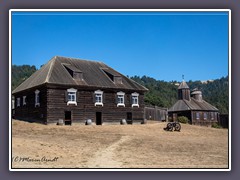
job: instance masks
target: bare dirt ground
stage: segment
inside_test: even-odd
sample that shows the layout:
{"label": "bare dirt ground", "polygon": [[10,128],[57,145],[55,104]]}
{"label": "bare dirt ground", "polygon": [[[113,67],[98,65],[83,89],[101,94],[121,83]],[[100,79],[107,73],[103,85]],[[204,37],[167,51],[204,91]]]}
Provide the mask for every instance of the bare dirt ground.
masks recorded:
{"label": "bare dirt ground", "polygon": [[228,129],[217,129],[206,127],[202,127],[182,124],[182,128],[181,132],[169,132],[163,130],[167,123],[150,123],[143,125],[138,124],[134,125],[117,125],[87,126],[76,124],[69,126],[44,125],[14,120],[12,122],[12,168],[228,168]]}

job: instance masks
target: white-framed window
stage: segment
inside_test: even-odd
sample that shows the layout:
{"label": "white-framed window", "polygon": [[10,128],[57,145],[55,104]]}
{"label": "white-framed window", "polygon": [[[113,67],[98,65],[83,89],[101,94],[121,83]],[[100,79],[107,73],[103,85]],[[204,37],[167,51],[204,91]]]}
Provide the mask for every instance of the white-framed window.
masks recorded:
{"label": "white-framed window", "polygon": [[35,107],[40,106],[40,102],[39,95],[40,91],[38,90],[36,90],[35,93]]}
{"label": "white-framed window", "polygon": [[15,98],[16,97],[12,96],[12,109],[15,109]]}
{"label": "white-framed window", "polygon": [[103,106],[103,91],[99,90],[98,90],[94,92],[95,98],[95,106],[99,105]]}
{"label": "white-framed window", "polygon": [[139,107],[139,103],[138,100],[139,94],[135,92],[136,93],[132,93],[131,95],[132,105],[132,107],[136,106],[134,107]]}
{"label": "white-framed window", "polygon": [[215,114],[215,118],[217,121],[218,117],[218,113],[217,112],[213,113]]}
{"label": "white-framed window", "polygon": [[196,112],[196,119],[199,120],[200,119],[200,115],[199,112]]}
{"label": "white-framed window", "polygon": [[78,105],[77,104],[77,100],[76,97],[77,99],[76,92],[77,94],[77,89],[71,88],[69,89],[67,89],[67,105],[72,104]]}
{"label": "white-framed window", "polygon": [[117,107],[122,106],[124,106],[125,108],[124,97],[125,93],[123,92],[118,92],[117,95]]}
{"label": "white-framed window", "polygon": [[20,107],[20,98],[17,98],[17,107]]}
{"label": "white-framed window", "polygon": [[23,106],[26,105],[26,96],[23,96]]}
{"label": "white-framed window", "polygon": [[216,119],[214,117],[214,112],[211,112],[210,116],[211,114],[211,120],[212,120]]}
{"label": "white-framed window", "polygon": [[205,111],[204,116],[204,120],[207,120],[207,113]]}

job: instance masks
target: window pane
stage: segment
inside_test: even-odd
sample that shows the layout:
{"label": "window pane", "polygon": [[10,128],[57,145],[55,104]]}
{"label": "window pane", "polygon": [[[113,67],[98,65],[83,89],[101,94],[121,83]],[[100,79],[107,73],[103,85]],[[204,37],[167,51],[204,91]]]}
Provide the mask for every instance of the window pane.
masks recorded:
{"label": "window pane", "polygon": [[74,101],[75,101],[75,95],[73,93],[71,96],[71,100]]}
{"label": "window pane", "polygon": [[136,96],[132,96],[132,104],[138,104],[138,97]]}
{"label": "window pane", "polygon": [[39,95],[37,93],[36,102],[37,103],[39,103]]}
{"label": "window pane", "polygon": [[204,119],[207,119],[207,113],[204,113]]}
{"label": "window pane", "polygon": [[76,93],[74,92],[68,92],[68,101],[76,101]]}
{"label": "window pane", "polygon": [[196,115],[196,119],[199,119],[199,113],[197,111]]}
{"label": "window pane", "polygon": [[215,119],[214,114],[215,113],[211,112],[211,120],[214,120]]}
{"label": "window pane", "polygon": [[100,103],[102,103],[102,94],[95,94],[95,102]]}
{"label": "window pane", "polygon": [[118,95],[118,103],[123,104],[123,95]]}

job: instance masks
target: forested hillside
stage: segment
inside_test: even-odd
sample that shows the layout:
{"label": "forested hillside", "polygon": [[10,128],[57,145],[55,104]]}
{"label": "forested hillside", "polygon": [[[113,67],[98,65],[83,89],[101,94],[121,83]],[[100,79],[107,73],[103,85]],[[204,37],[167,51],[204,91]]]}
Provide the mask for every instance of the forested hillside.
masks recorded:
{"label": "forested hillside", "polygon": [[[170,108],[177,100],[177,91],[178,85],[176,84],[181,82],[174,81],[168,82],[164,81],[160,81],[150,77],[144,76],[140,77],[138,76],[130,77],[130,78],[149,89],[145,96],[145,105],[153,105]],[[202,91],[203,95],[203,99],[215,106],[219,109],[221,113],[228,113],[228,93],[229,95],[228,88],[228,77],[222,77],[221,79],[217,79],[211,82],[203,83],[200,81],[191,81],[187,82],[191,90],[197,88]],[[13,90],[37,70],[35,66],[25,65],[20,66],[14,65],[12,67],[12,90]]]}
{"label": "forested hillside", "polygon": [[137,76],[135,76],[130,78],[149,89],[149,91],[145,94],[145,104],[148,105],[154,105],[162,107],[171,107],[177,100],[177,90],[178,86],[174,85],[177,82],[171,82],[159,81],[153,78],[145,76],[141,77]]}
{"label": "forested hillside", "polygon": [[219,109],[221,113],[228,113],[229,103],[229,90],[228,75],[227,77],[223,77],[219,79],[214,80],[213,82],[209,82],[206,84],[202,84],[201,81],[194,81],[187,82],[191,90],[197,87],[197,88],[201,90],[202,92],[203,99],[215,106]]}
{"label": "forested hillside", "polygon": [[12,90],[13,90],[25,80],[29,77],[37,70],[35,66],[25,65],[18,66],[16,65],[12,65]]}
{"label": "forested hillside", "polygon": [[[150,90],[145,94],[145,104],[149,105],[156,105],[162,107],[166,107],[168,108],[172,106],[177,100],[177,91],[178,85],[176,84],[181,82],[172,81],[172,82],[159,81],[153,78],[145,76],[141,77],[137,76],[131,77],[131,79],[143,85]],[[190,90],[197,88],[197,89],[202,91],[202,95],[204,100],[215,106],[219,109],[221,113],[228,113],[228,109],[229,105],[228,100],[228,76],[226,77],[222,77],[221,79],[217,79],[213,81],[208,81],[204,83],[200,81],[188,81],[187,83],[190,88]]]}

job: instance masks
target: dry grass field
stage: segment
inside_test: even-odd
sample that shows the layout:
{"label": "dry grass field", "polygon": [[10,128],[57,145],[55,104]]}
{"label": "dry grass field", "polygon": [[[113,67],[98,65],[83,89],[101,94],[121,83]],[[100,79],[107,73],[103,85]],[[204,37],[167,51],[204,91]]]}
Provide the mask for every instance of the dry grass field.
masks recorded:
{"label": "dry grass field", "polygon": [[181,132],[168,132],[163,130],[167,123],[150,123],[143,125],[138,124],[134,125],[109,125],[95,126],[97,125],[88,126],[76,124],[69,126],[44,125],[14,120],[12,122],[12,168],[228,168],[228,130],[224,129],[217,129],[206,127],[202,127],[182,124],[182,128]]}

